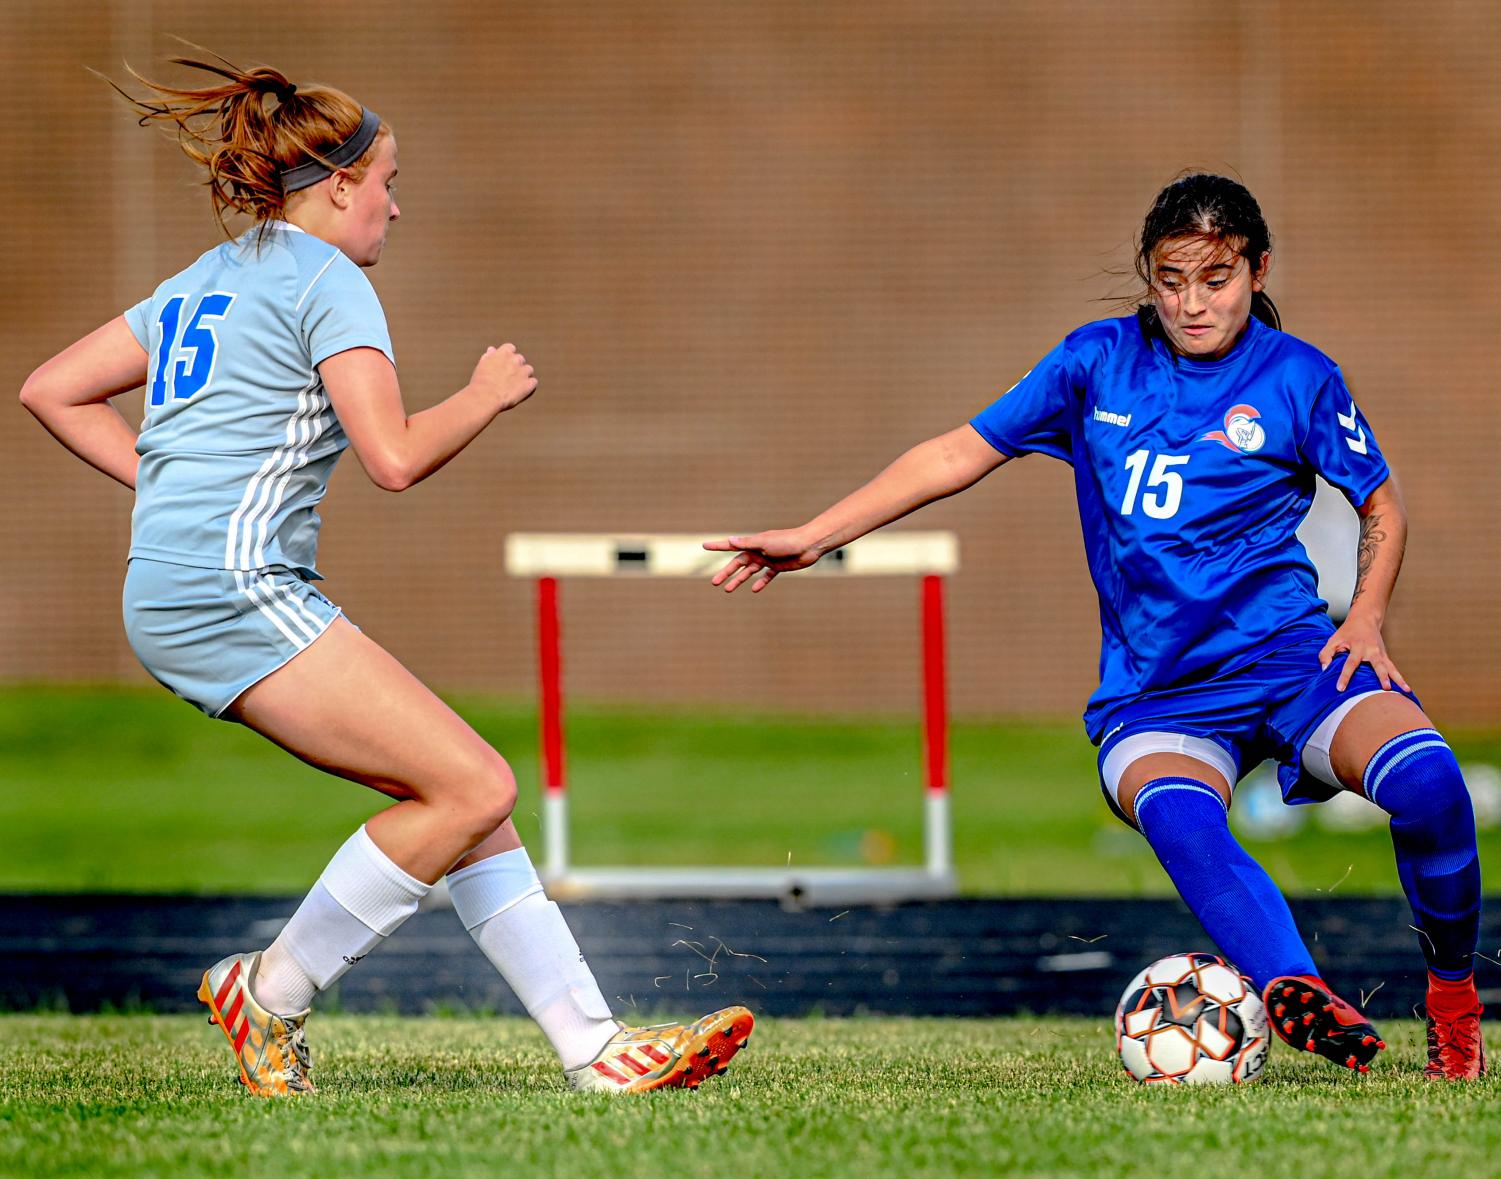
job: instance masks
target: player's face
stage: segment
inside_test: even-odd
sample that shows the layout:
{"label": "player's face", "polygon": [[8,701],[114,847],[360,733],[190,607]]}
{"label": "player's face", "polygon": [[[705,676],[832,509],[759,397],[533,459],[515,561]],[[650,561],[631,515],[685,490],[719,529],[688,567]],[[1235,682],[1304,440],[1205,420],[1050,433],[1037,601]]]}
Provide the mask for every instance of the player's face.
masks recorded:
{"label": "player's face", "polygon": [[1229,353],[1248,324],[1253,293],[1262,290],[1271,256],[1264,253],[1254,270],[1249,261],[1235,250],[1235,244],[1197,237],[1170,239],[1159,244],[1152,252],[1152,298],[1172,348],[1187,357],[1202,360],[1218,359]]}
{"label": "player's face", "polygon": [[401,214],[394,193],[394,181],[397,171],[397,151],[394,135],[384,133],[377,140],[372,161],[361,180],[351,186],[352,197],[348,209],[346,253],[361,267],[374,266],[381,257],[390,223],[398,219]]}

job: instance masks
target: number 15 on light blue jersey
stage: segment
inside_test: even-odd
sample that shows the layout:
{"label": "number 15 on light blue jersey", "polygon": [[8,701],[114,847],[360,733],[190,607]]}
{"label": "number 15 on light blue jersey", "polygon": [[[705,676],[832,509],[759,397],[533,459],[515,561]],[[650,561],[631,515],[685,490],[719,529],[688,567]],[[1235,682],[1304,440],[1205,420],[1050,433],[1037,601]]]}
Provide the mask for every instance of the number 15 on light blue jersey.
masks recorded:
{"label": "number 15 on light blue jersey", "polygon": [[213,327],[206,321],[221,320],[228,314],[236,297],[235,293],[214,291],[199,297],[183,328],[183,312],[188,296],[175,294],[165,301],[158,315],[161,337],[149,399],[150,406],[164,405],[170,387],[174,399],[187,399],[201,391],[212,379],[219,343]]}

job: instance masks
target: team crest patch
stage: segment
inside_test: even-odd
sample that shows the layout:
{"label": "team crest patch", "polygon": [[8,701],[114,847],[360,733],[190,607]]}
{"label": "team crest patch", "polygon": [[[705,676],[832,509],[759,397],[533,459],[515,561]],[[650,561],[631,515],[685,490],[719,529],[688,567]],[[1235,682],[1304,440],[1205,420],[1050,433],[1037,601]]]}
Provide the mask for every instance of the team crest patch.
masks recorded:
{"label": "team crest patch", "polygon": [[1223,431],[1215,430],[1201,436],[1200,441],[1215,441],[1239,453],[1253,453],[1261,448],[1265,441],[1265,432],[1257,420],[1261,415],[1253,406],[1238,403],[1225,414]]}

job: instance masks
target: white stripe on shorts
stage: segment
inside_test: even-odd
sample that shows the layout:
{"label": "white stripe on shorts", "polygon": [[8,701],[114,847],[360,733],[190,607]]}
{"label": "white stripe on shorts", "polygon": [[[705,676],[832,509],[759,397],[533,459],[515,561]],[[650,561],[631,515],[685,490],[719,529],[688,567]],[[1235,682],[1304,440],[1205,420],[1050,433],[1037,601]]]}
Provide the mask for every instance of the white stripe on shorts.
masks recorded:
{"label": "white stripe on shorts", "polygon": [[248,576],[244,571],[235,570],[236,586],[257,608],[299,651],[305,648],[311,640],[305,639],[289,627],[274,609],[259,596],[257,586],[248,580]]}
{"label": "white stripe on shorts", "polygon": [[263,584],[284,599],[284,609],[290,609],[300,616],[298,623],[305,631],[311,629],[310,639],[316,639],[325,629],[325,622],[309,609],[304,601],[294,593],[291,587],[283,583],[279,584],[262,577]]}
{"label": "white stripe on shorts", "polygon": [[[291,622],[293,626],[302,632],[308,643],[319,636],[321,625],[317,619],[309,614],[286,586],[280,585],[258,573],[252,573],[253,583],[267,604],[276,609]],[[307,617],[312,617],[312,626],[307,621]]]}

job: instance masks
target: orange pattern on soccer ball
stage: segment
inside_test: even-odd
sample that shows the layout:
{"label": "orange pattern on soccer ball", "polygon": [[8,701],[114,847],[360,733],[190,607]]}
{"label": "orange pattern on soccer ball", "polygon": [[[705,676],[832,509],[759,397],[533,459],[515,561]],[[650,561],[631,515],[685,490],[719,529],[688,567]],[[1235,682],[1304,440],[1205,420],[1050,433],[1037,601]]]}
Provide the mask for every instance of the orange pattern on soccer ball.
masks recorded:
{"label": "orange pattern on soccer ball", "polygon": [[1142,971],[1126,990],[1116,1012],[1116,1047],[1127,1074],[1144,1083],[1246,1083],[1259,1077],[1269,1045],[1261,999],[1246,979],[1216,955],[1190,954],[1162,959]]}

